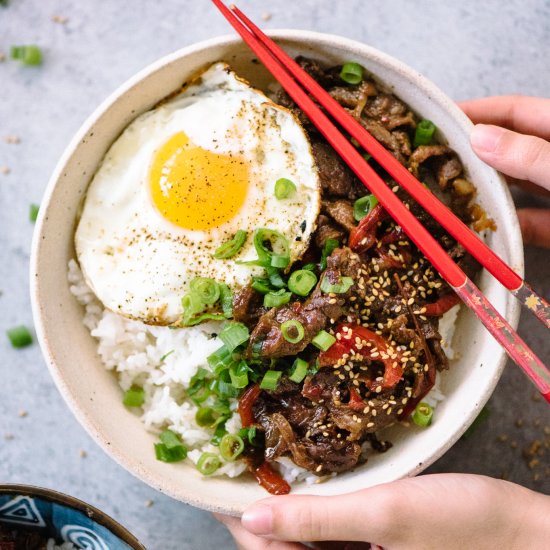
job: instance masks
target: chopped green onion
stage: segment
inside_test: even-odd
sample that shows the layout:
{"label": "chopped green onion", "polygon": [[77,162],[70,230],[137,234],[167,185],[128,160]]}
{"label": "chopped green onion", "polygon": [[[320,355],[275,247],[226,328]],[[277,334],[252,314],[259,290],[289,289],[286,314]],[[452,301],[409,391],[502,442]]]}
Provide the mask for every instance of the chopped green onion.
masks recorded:
{"label": "chopped green onion", "polygon": [[336,248],[338,248],[339,244],[338,240],[334,239],[327,239],[324,244],[321,257],[320,266],[321,271],[325,270],[327,266],[327,259]]}
{"label": "chopped green onion", "polygon": [[243,452],[244,448],[244,444],[243,440],[239,435],[231,434],[226,434],[222,439],[219,446],[220,450],[220,455],[227,461],[232,462],[236,460],[239,455]]}
{"label": "chopped green onion", "polygon": [[326,351],[336,342],[336,338],[332,335],[324,330],[322,330],[313,338],[312,343],[313,345],[322,351]]}
{"label": "chopped green onion", "polygon": [[340,282],[334,284],[329,281],[328,277],[324,276],[321,281],[320,288],[324,293],[328,293],[341,294],[347,292],[351,287],[354,283],[352,278],[346,276],[342,277]]}
{"label": "chopped green onion", "polygon": [[316,265],[315,263],[308,263],[302,267],[302,270],[313,271],[315,271],[317,266]]}
{"label": "chopped green onion", "polygon": [[187,454],[187,450],[185,446],[181,445],[177,447],[170,449],[163,443],[158,443],[154,445],[155,453],[157,460],[169,463],[178,462],[186,458]]}
{"label": "chopped green onion", "polygon": [[198,368],[197,372],[193,376],[190,381],[188,392],[189,395],[192,395],[191,392],[195,387],[200,387],[204,384],[208,374],[208,370],[204,368]]}
{"label": "chopped green onion", "polygon": [[238,433],[238,434],[243,440],[247,439],[250,444],[254,446],[257,446],[256,436],[257,434],[257,430],[256,426],[252,426],[245,428],[241,428]]}
{"label": "chopped green onion", "polygon": [[133,386],[124,393],[123,400],[123,404],[128,407],[138,407],[144,404],[145,398],[145,393],[143,388],[138,386]]}
{"label": "chopped green onion", "polygon": [[224,314],[217,314],[205,313],[197,317],[192,319],[186,324],[183,326],[194,326],[208,320],[212,320],[219,321],[228,319]]}
{"label": "chopped green onion", "polygon": [[416,407],[413,413],[412,418],[413,422],[417,425],[421,427],[426,427],[430,425],[432,421],[433,412],[433,408],[428,404],[424,402],[420,402]]}
{"label": "chopped green onion", "polygon": [[232,257],[236,255],[240,250],[243,246],[246,240],[247,236],[247,232],[243,230],[238,230],[232,239],[223,244],[214,251],[213,257],[217,259],[227,259]]}
{"label": "chopped green onion", "polygon": [[276,181],[275,186],[274,192],[275,196],[278,200],[286,199],[292,195],[296,192],[296,185],[290,180],[286,178],[281,178]]}
{"label": "chopped green onion", "polygon": [[211,440],[210,441],[211,444],[215,446],[219,446],[221,440],[227,432],[225,428],[225,423],[220,423],[216,428],[214,432],[214,434]]}
{"label": "chopped green onion", "polygon": [[434,134],[436,129],[435,125],[430,120],[424,119],[419,122],[416,127],[414,139],[413,144],[415,148],[421,145],[427,145],[431,143]]}
{"label": "chopped green onion", "polygon": [[248,384],[248,373],[250,369],[245,361],[241,360],[240,362],[230,367],[229,371],[232,387],[239,389],[245,388]]}
{"label": "chopped green onion", "polygon": [[7,330],[6,333],[11,343],[14,348],[22,348],[32,344],[33,340],[32,336],[28,328],[22,325],[21,326],[17,326]]}
{"label": "chopped green onion", "polygon": [[349,84],[356,85],[360,83],[363,79],[363,68],[360,64],[353,62],[346,62],[342,67],[340,74],[340,78],[345,82]]}
{"label": "chopped green onion", "polygon": [[212,393],[209,387],[205,384],[195,389],[192,395],[188,389],[188,394],[196,405],[199,405],[208,399]]}
{"label": "chopped green onion", "polygon": [[271,258],[271,266],[274,267],[279,268],[283,268],[287,267],[290,262],[290,260],[288,256],[278,255],[272,255]]}
{"label": "chopped green onion", "polygon": [[372,155],[367,152],[366,152],[362,154],[363,159],[367,162],[371,161]]}
{"label": "chopped green onion", "polygon": [[195,277],[190,283],[190,293],[196,295],[200,299],[203,304],[210,305],[214,304],[220,298],[220,291],[219,284],[214,279],[203,277]]}
{"label": "chopped green onion", "polygon": [[281,289],[275,292],[270,292],[264,295],[263,305],[268,308],[281,306],[289,302],[291,297],[291,292]]}
{"label": "chopped green onion", "polygon": [[203,427],[213,426],[215,422],[218,417],[215,412],[211,407],[200,407],[197,411],[195,415],[195,420],[198,426]]}
{"label": "chopped green onion", "polygon": [[307,296],[317,283],[317,276],[311,271],[303,269],[301,270],[293,271],[288,281],[288,288],[294,293],[300,296]]}
{"label": "chopped green onion", "polygon": [[160,434],[159,438],[162,443],[169,449],[173,449],[182,446],[182,442],[180,436],[171,430],[167,429]]}
{"label": "chopped green onion", "polygon": [[35,45],[27,45],[23,46],[11,46],[11,58],[13,59],[20,60],[23,64],[28,65],[40,65],[42,61],[42,53],[39,47]]}
{"label": "chopped green onion", "polygon": [[165,354],[160,358],[159,362],[162,363],[164,362],[166,358],[175,352],[175,350],[171,350]]}
{"label": "chopped green onion", "polygon": [[308,363],[304,360],[300,358],[296,358],[289,374],[289,379],[296,383],[301,383],[307,374],[308,370]]}
{"label": "chopped green onion", "polygon": [[247,341],[249,337],[249,330],[243,323],[233,322],[225,326],[219,335],[220,338],[223,342],[228,350],[231,352],[239,346]]}
{"label": "chopped green onion", "polygon": [[228,349],[226,345],[223,345],[207,357],[207,361],[212,370],[216,373],[230,366],[234,360],[232,351]]}
{"label": "chopped green onion", "polygon": [[266,267],[266,271],[268,275],[270,284],[276,288],[285,288],[286,284],[280,273],[278,269],[274,267]]}
{"label": "chopped green onion", "polygon": [[31,204],[30,206],[29,213],[29,220],[32,222],[36,222],[39,211],[39,205],[35,204]]}
{"label": "chopped green onion", "polygon": [[195,315],[203,311],[204,309],[204,305],[197,294],[192,293],[188,293],[181,298],[181,302],[183,309],[183,313],[181,319],[181,324],[185,326],[189,326],[195,323],[196,319],[194,319]]}
{"label": "chopped green onion", "polygon": [[258,292],[263,293],[261,294],[266,294],[271,291],[271,288],[269,279],[262,278],[253,276],[253,281],[251,285],[252,288]]}
{"label": "chopped green onion", "polygon": [[304,337],[305,333],[303,325],[299,321],[291,319],[291,320],[284,321],[281,325],[281,332],[285,340],[290,343],[297,343],[301,341]]}
{"label": "chopped green onion", "polygon": [[226,318],[230,318],[233,313],[233,295],[230,289],[227,284],[223,283],[219,283],[220,297],[222,308],[223,314]]}
{"label": "chopped green onion", "polygon": [[290,261],[290,249],[288,241],[280,232],[265,228],[260,228],[255,231],[254,236],[254,245],[259,259],[249,262],[238,262],[247,265],[256,265],[264,267],[286,267]]}
{"label": "chopped green onion", "polygon": [[231,381],[227,381],[220,379],[216,381],[215,388],[217,394],[222,397],[227,398],[233,398],[238,396],[240,392],[238,388],[234,387]]}
{"label": "chopped green onion", "polygon": [[208,452],[204,452],[200,457],[198,461],[196,466],[200,473],[207,476],[213,474],[221,466],[221,462],[219,458],[216,454]]}
{"label": "chopped green onion", "polygon": [[362,220],[365,216],[369,214],[372,209],[379,203],[378,199],[374,195],[370,194],[356,200],[354,204],[354,217],[356,221]]}
{"label": "chopped green onion", "polygon": [[260,384],[260,389],[271,390],[275,390],[278,384],[278,382],[283,372],[281,371],[268,370],[265,374]]}

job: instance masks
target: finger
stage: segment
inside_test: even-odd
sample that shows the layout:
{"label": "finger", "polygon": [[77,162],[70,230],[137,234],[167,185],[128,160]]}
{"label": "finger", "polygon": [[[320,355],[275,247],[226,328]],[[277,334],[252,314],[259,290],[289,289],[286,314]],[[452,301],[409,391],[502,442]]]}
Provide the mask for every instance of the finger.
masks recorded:
{"label": "finger", "polygon": [[[396,486],[394,491],[387,489],[388,485],[381,485],[357,493],[328,497],[294,495],[264,499],[246,510],[242,518],[242,524],[248,530],[259,535],[268,535],[276,539],[308,541],[374,541],[385,539],[388,531],[396,525],[393,519],[397,516],[394,508],[398,508],[398,499],[394,497],[400,490]],[[357,516],[358,507],[361,507],[361,520]]]}
{"label": "finger", "polygon": [[278,540],[322,541],[333,540],[368,541],[383,547],[397,550],[424,549],[500,548],[505,547],[517,530],[512,521],[516,503],[532,504],[535,493],[513,484],[480,476],[460,474],[440,474],[402,480],[362,490],[351,494],[329,497],[291,495],[262,500],[248,508],[243,515],[242,524],[248,531]]}
{"label": "finger", "polygon": [[517,212],[524,242],[526,244],[546,248],[550,248],[550,209],[530,208],[521,209]]}
{"label": "finger", "polygon": [[522,135],[496,126],[479,124],[475,126],[470,137],[471,143],[475,152],[482,160],[496,169],[514,178],[527,180],[550,190],[550,143],[538,137]]}
{"label": "finger", "polygon": [[242,527],[241,522],[239,518],[218,514],[213,514],[216,519],[225,525],[233,537],[239,550],[307,550],[305,546],[297,543],[292,543],[270,540],[254,535]]}
{"label": "finger", "polygon": [[496,96],[480,99],[460,102],[459,105],[466,114],[474,123],[491,124],[504,127],[522,133],[536,136],[550,140],[550,99],[525,96]]}

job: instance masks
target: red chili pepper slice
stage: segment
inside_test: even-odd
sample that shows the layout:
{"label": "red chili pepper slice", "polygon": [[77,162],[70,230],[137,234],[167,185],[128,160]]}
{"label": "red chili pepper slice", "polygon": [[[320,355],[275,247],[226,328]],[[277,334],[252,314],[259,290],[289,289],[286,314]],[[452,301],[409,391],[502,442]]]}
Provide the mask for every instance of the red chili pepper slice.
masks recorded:
{"label": "red chili pepper slice", "polygon": [[254,384],[245,390],[241,397],[239,401],[238,410],[239,414],[241,418],[241,422],[243,427],[247,427],[251,426],[254,422],[253,414],[252,409],[254,403],[260,394],[261,390],[258,384]]}
{"label": "red chili pepper slice", "polygon": [[290,485],[275,471],[266,460],[258,467],[252,469],[252,472],[259,484],[271,494],[276,495],[281,495],[288,494],[291,489]]}
{"label": "red chili pepper slice", "polygon": [[365,408],[366,404],[360,396],[359,394],[353,386],[349,386],[349,398],[348,407],[356,411],[361,411]]}
{"label": "red chili pepper slice", "polygon": [[[319,360],[321,366],[331,366],[335,364],[346,354],[351,355],[351,352],[359,353],[364,357],[371,360],[383,362],[385,370],[382,385],[382,389],[391,389],[400,381],[403,375],[403,371],[401,359],[401,353],[395,350],[396,357],[382,358],[382,354],[386,354],[388,350],[389,346],[387,342],[383,337],[368,329],[360,325],[354,325],[345,323],[338,326],[335,332],[337,340],[328,350],[320,353]],[[370,383],[371,389],[375,389],[378,384],[375,382]],[[367,345],[362,344],[363,340]],[[358,337],[359,342],[355,341]]]}
{"label": "red chili pepper slice", "polygon": [[379,222],[388,217],[387,213],[380,203],[378,204],[359,222],[358,226],[351,231],[349,239],[349,247],[354,251],[359,253],[364,252],[370,248],[375,244],[377,239],[376,234]]}
{"label": "red chili pepper slice", "polygon": [[426,310],[423,315],[430,316],[441,316],[461,301],[459,297],[455,292],[451,292],[439,298],[436,302],[423,306]]}

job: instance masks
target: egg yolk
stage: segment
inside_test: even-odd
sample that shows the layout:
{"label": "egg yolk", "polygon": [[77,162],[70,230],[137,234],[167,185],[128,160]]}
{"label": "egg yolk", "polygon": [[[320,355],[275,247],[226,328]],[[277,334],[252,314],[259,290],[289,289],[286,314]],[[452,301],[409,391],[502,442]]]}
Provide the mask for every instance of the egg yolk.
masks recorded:
{"label": "egg yolk", "polygon": [[150,188],[153,202],[164,218],[182,228],[192,230],[207,230],[221,225],[234,217],[242,206],[246,197],[249,178],[248,164],[240,157],[217,153],[203,149],[192,143],[184,133],[177,133],[162,145],[153,158],[150,171]]}

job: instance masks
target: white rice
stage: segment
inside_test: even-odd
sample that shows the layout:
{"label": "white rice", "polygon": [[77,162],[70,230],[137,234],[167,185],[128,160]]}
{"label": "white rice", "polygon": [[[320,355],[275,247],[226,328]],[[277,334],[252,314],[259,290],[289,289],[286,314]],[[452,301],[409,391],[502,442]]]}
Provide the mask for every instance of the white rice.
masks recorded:
{"label": "white rice", "polygon": [[[134,384],[143,387],[145,395],[141,418],[147,429],[153,433],[158,433],[167,428],[179,434],[189,450],[188,458],[196,463],[202,452],[218,450],[209,443],[213,434],[195,424],[195,415],[198,409],[192,402],[183,400],[185,389],[200,366],[210,371],[206,358],[224,343],[214,335],[220,332],[223,325],[218,322],[210,322],[180,330],[173,330],[167,327],[158,327],[127,319],[104,308],[87,285],[76,261],[70,260],[68,277],[71,291],[78,301],[85,308],[84,323],[98,343],[98,353],[105,367],[115,372],[122,390],[126,391]],[[246,468],[243,461],[226,462],[213,475],[239,476]],[[236,433],[241,427],[239,415],[235,411],[226,424],[226,429],[231,433]],[[232,408],[236,411],[237,401],[233,399]]]}
{"label": "white rice", "polygon": [[[219,322],[208,322],[195,327],[175,330],[165,327],[152,326],[125,318],[104,308],[86,283],[76,261],[70,259],[68,273],[71,292],[85,309],[83,322],[98,342],[98,352],[106,369],[114,371],[122,390],[126,391],[134,384],[143,387],[145,395],[141,418],[147,430],[157,434],[167,428],[179,434],[189,450],[187,459],[196,464],[203,451],[219,453],[217,448],[210,444],[212,434],[195,423],[195,415],[198,408],[192,402],[184,400],[185,390],[193,376],[199,368],[210,370],[206,358],[224,343],[216,336],[224,325]],[[295,465],[289,458],[281,457],[278,461],[281,474],[287,482],[304,481],[308,484],[319,482],[319,477],[306,470]],[[440,328],[444,341],[445,351],[450,359],[454,355],[451,344],[458,306],[447,313],[440,321]],[[223,462],[214,475],[239,476],[246,468],[243,461]],[[233,414],[226,423],[228,433],[237,433],[241,426],[236,400],[232,400]],[[439,375],[436,384],[424,401],[434,407],[445,398],[439,388]],[[62,550],[71,550],[72,547],[61,546]]]}

